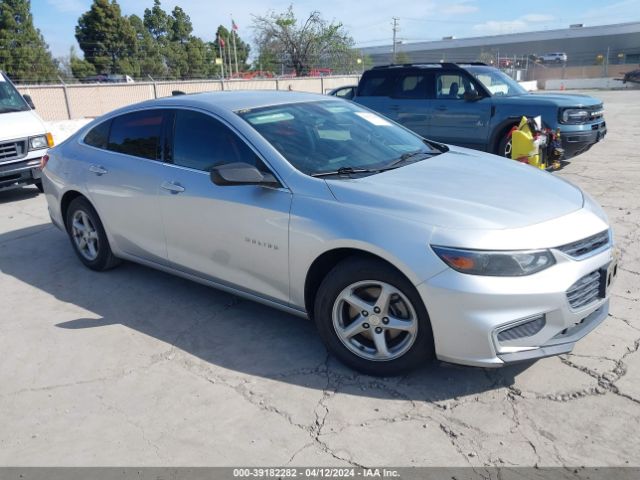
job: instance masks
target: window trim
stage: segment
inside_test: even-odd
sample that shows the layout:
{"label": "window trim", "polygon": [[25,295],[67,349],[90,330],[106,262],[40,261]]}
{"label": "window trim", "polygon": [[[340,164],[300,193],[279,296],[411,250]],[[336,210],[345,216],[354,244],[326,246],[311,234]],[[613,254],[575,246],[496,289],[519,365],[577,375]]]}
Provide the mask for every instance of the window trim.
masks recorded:
{"label": "window trim", "polygon": [[285,190],[290,191],[290,189],[277,172],[251,142],[229,122],[220,116],[208,110],[196,107],[180,105],[171,105],[164,108],[170,115],[172,123],[171,126],[171,132],[167,127],[167,147],[171,153],[171,161],[164,160],[162,163],[168,166],[202,174],[210,177],[210,172],[180,165],[173,163],[174,136],[175,130],[176,111],[185,110],[203,114],[212,118],[228,128],[234,134],[249,148],[250,148],[260,161],[264,164],[267,169],[276,179],[279,183],[281,187],[263,187],[279,190]]}

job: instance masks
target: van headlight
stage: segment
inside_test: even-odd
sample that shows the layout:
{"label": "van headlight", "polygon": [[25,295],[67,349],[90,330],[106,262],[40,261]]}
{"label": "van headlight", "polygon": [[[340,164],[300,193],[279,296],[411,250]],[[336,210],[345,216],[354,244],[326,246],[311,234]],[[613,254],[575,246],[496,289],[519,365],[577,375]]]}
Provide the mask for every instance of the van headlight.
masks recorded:
{"label": "van headlight", "polygon": [[29,150],[37,150],[41,149],[50,148],[54,146],[53,138],[50,132],[46,134],[32,137],[29,138]]}
{"label": "van headlight", "polygon": [[590,113],[587,109],[573,108],[567,108],[562,111],[560,121],[565,124],[582,124],[588,122],[590,117]]}
{"label": "van headlight", "polygon": [[549,250],[496,251],[474,250],[431,245],[432,250],[450,267],[458,272],[475,275],[494,276],[526,276],[543,270],[555,264],[555,259]]}

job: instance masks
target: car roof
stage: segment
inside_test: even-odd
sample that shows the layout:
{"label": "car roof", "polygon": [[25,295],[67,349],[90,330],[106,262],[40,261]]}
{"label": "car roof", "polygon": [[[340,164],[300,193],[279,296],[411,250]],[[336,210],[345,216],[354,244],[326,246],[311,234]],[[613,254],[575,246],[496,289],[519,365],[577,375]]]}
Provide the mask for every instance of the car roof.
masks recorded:
{"label": "car roof", "polygon": [[[217,111],[230,111],[245,110],[290,103],[299,103],[303,102],[335,100],[335,98],[317,94],[287,91],[253,90],[251,91],[225,91],[178,95],[170,97],[165,97],[136,104],[134,108],[146,107],[179,106],[199,107],[206,110]],[[122,111],[129,109],[125,107]]]}

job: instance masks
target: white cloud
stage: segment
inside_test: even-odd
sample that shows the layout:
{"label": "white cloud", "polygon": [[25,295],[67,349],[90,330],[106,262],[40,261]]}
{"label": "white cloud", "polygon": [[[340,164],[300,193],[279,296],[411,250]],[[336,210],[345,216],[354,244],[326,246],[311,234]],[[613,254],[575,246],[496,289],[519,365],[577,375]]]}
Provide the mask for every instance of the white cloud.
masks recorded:
{"label": "white cloud", "polygon": [[546,14],[527,14],[513,20],[497,21],[492,20],[479,24],[473,26],[472,28],[476,33],[491,35],[512,33],[540,29],[544,22],[552,22],[556,19],[554,16]]}

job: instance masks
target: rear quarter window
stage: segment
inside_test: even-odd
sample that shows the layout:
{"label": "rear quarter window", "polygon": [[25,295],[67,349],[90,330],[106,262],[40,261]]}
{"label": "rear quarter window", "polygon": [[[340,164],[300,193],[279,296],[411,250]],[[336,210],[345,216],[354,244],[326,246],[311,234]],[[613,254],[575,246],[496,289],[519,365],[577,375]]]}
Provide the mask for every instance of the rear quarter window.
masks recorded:
{"label": "rear quarter window", "polygon": [[394,90],[395,84],[395,75],[390,72],[380,72],[380,73],[365,75],[362,79],[358,91],[358,96],[391,96]]}

